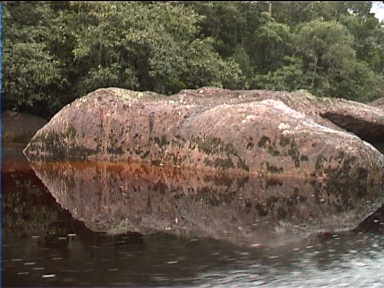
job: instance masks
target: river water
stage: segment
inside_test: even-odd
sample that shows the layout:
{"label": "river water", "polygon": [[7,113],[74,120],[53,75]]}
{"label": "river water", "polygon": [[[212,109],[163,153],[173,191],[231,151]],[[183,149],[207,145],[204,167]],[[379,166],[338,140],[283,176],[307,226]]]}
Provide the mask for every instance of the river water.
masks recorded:
{"label": "river water", "polygon": [[110,235],[101,231],[95,232],[90,229],[91,222],[83,221],[73,217],[76,207],[68,208],[77,194],[69,190],[64,202],[58,203],[59,196],[51,192],[16,148],[7,148],[2,170],[3,188],[3,229],[2,278],[4,286],[65,286],[70,287],[89,286],[108,287],[112,286],[129,287],[325,287],[384,287],[384,238],[380,213],[369,219],[369,223],[355,231],[336,234],[325,233],[323,235],[274,247],[254,244],[246,246],[236,245],[230,241],[200,237],[185,237],[162,233],[151,233],[145,236],[135,233]]}

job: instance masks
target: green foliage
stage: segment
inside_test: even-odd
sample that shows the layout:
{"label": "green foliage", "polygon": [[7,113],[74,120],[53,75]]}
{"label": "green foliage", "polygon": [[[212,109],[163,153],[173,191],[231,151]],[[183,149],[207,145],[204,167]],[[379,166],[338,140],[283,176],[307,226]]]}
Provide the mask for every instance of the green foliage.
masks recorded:
{"label": "green foliage", "polygon": [[237,1],[225,2],[219,1],[201,2],[197,1],[87,2],[64,1],[48,2],[5,2],[4,17],[5,26],[4,61],[6,108],[20,110],[51,116],[66,104],[83,95],[98,88],[112,86],[136,90],[149,90],[165,94],[173,94],[182,89],[214,86],[235,89],[308,90],[315,95],[369,101],[384,95],[384,26],[370,14],[371,1]]}
{"label": "green foliage", "polygon": [[351,73],[354,66],[355,52],[352,47],[353,39],[346,28],[335,21],[323,21],[316,20],[306,23],[299,27],[295,38],[295,42],[298,55],[300,55],[304,63],[304,69],[307,79],[305,88],[314,91],[318,95],[332,95],[338,83],[344,75]]}
{"label": "green foliage", "polygon": [[384,70],[384,30],[378,19],[371,17],[357,17],[349,15],[342,18],[341,21],[354,37],[353,48],[356,52],[357,58],[364,61],[377,73],[383,74]]}
{"label": "green foliage", "polygon": [[[122,2],[120,3],[96,3],[85,7],[94,18],[93,24],[89,24],[76,35],[77,41],[74,51],[75,60],[83,63],[83,68],[88,64],[88,69],[79,84],[84,93],[105,86],[118,85],[123,88],[151,90],[162,93],[173,93],[185,88],[194,88],[204,85],[222,86],[228,77],[236,79],[240,72],[235,65],[228,65],[212,47],[212,38],[196,38],[197,24],[201,17],[190,8],[170,3],[162,3],[148,4],[137,2]],[[72,5],[84,6],[83,3],[74,2]]]}
{"label": "green foliage", "polygon": [[[30,108],[36,103],[40,103],[44,98],[50,101],[54,101],[53,96],[50,92],[53,87],[60,87],[64,84],[66,79],[62,74],[62,68],[58,59],[49,50],[48,43],[49,31],[47,27],[50,25],[49,10],[46,5],[40,5],[28,3],[11,2],[12,9],[5,9],[4,20],[5,24],[4,63],[4,67],[5,79],[4,83],[6,94],[6,104],[10,107],[25,107]],[[26,23],[18,23],[17,18],[23,18]]]}
{"label": "green foliage", "polygon": [[295,41],[297,53],[303,60],[303,69],[306,77],[302,88],[310,90],[315,94],[321,96],[333,96],[356,100],[365,101],[372,99],[379,95],[381,83],[379,75],[376,75],[365,61],[359,59],[354,46],[354,37],[345,26],[335,21],[325,21],[315,20],[310,22],[300,25],[296,34]]}
{"label": "green foliage", "polygon": [[303,70],[303,61],[299,58],[292,57],[286,56],[284,59],[284,64],[278,69],[269,72],[265,74],[258,74],[254,77],[252,86],[259,89],[278,90],[284,90],[293,91],[301,89],[306,86],[305,81],[306,77]]}
{"label": "green foliage", "polygon": [[282,65],[283,59],[287,54],[289,54],[292,36],[290,32],[290,28],[286,25],[281,23],[277,23],[268,13],[264,12],[260,15],[262,21],[259,27],[255,31],[253,36],[254,40],[252,50],[258,52],[253,56],[254,60],[254,64],[260,72],[267,72],[276,69]]}

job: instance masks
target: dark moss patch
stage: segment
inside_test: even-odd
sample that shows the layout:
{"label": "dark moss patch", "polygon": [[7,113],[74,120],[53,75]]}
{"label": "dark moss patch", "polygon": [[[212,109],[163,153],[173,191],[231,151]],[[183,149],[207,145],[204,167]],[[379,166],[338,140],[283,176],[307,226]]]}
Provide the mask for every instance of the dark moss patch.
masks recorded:
{"label": "dark moss patch", "polygon": [[229,158],[224,158],[226,159],[221,158],[217,158],[213,160],[206,159],[204,160],[204,164],[211,167],[227,169],[229,168],[233,168],[235,167],[232,160]]}
{"label": "dark moss patch", "polygon": [[295,164],[295,167],[300,167],[300,153],[299,148],[294,139],[292,139],[290,145],[290,147],[288,151],[288,155],[291,157]]}
{"label": "dark moss patch", "polygon": [[238,189],[242,189],[249,181],[249,177],[247,176],[243,177],[241,177],[237,178],[237,185]]}
{"label": "dark moss patch", "polygon": [[303,161],[301,162],[305,161],[309,161],[309,160],[308,156],[304,155],[301,155],[300,157],[300,161]]}
{"label": "dark moss patch", "polygon": [[281,180],[274,178],[267,178],[266,181],[266,188],[273,186],[277,186],[277,185],[281,186],[284,184],[281,181]]}
{"label": "dark moss patch", "polygon": [[161,148],[165,148],[163,147],[169,145],[170,142],[168,141],[166,136],[164,135],[160,136],[162,137],[154,137],[153,139],[156,144]]}
{"label": "dark moss patch", "polygon": [[64,134],[65,135],[70,138],[75,138],[77,134],[76,130],[73,126],[69,126]]}
{"label": "dark moss patch", "polygon": [[273,156],[278,156],[280,155],[280,151],[277,150],[270,146],[269,148],[268,146],[268,153]]}
{"label": "dark moss patch", "polygon": [[256,203],[255,205],[254,203],[254,209],[255,209],[257,214],[259,215],[257,216],[264,217],[268,215],[268,211],[267,207],[266,207],[260,203]]}
{"label": "dark moss patch", "polygon": [[[147,160],[149,155],[150,155],[150,150],[144,149],[144,147],[139,146],[135,146],[137,147],[134,147],[132,153],[133,153],[141,158],[141,159],[146,160]],[[130,153],[130,150],[126,151]]]}
{"label": "dark moss patch", "polygon": [[[190,149],[197,147],[199,151],[204,153],[210,156],[204,160],[204,164],[211,167],[220,168],[234,168],[236,167],[249,172],[249,168],[245,161],[240,157],[237,151],[232,143],[224,143],[220,138],[216,137],[191,137],[190,144]],[[209,158],[213,158],[211,157],[215,157],[213,160]]]}
{"label": "dark moss patch", "polygon": [[151,112],[149,115],[148,119],[149,123],[148,126],[149,124],[149,133],[151,134],[153,130],[154,126],[154,118],[155,120],[154,115],[155,117],[154,112]]}
{"label": "dark moss patch", "polygon": [[141,159],[146,159],[147,157],[150,153],[150,151],[144,151],[143,154],[140,155]]}
{"label": "dark moss patch", "polygon": [[161,162],[160,160],[151,160],[151,165],[158,166],[160,166]]}
{"label": "dark moss patch", "polygon": [[262,165],[266,167],[264,168],[268,171],[267,172],[275,174],[281,173],[285,170],[281,167],[278,167],[268,162],[263,162]]}
{"label": "dark moss patch", "polygon": [[176,137],[174,138],[179,140],[185,142],[185,139],[181,136],[177,134],[178,135],[173,136]]}
{"label": "dark moss patch", "polygon": [[281,134],[280,140],[279,142],[280,146],[284,147],[290,144],[291,140],[290,137],[289,137],[282,135]]}
{"label": "dark moss patch", "polygon": [[117,155],[122,154],[124,153],[121,147],[108,147],[107,149],[108,153]]}
{"label": "dark moss patch", "polygon": [[[40,151],[44,151],[45,152],[44,156],[38,154],[32,157],[38,159],[42,158],[52,160],[62,160],[66,159],[81,160],[87,159],[87,157],[93,154],[97,154],[97,151],[83,147],[74,143],[73,139],[76,135],[76,130],[69,128],[63,133],[58,133],[54,131],[50,131],[42,134],[41,136],[34,137],[31,143],[29,150],[33,153]],[[68,137],[73,138],[70,140],[70,144],[66,144],[65,139],[68,139]]]}
{"label": "dark moss patch", "polygon": [[288,216],[288,212],[286,207],[278,207],[276,213],[279,219],[284,219]]}
{"label": "dark moss patch", "polygon": [[317,171],[321,170],[324,166],[326,164],[327,160],[323,155],[319,155],[316,160],[315,167],[316,171]]}
{"label": "dark moss patch", "polygon": [[191,142],[197,145],[199,151],[203,152],[209,155],[224,153],[225,154],[237,155],[237,152],[232,143],[224,143],[220,138],[216,137],[191,137]]}
{"label": "dark moss patch", "polygon": [[252,150],[254,148],[255,144],[253,140],[253,137],[249,137],[248,142],[246,148],[248,150]]}
{"label": "dark moss patch", "polygon": [[246,164],[245,160],[244,160],[239,157],[238,159],[237,166],[237,167],[246,171],[249,172],[250,170],[249,166]]}
{"label": "dark moss patch", "polygon": [[266,136],[262,136],[258,143],[258,147],[263,148],[267,148],[267,145],[271,143],[271,142],[270,138]]}
{"label": "dark moss patch", "polygon": [[272,156],[278,156],[280,155],[280,151],[277,149],[275,141],[271,142],[273,141],[268,137],[266,136],[262,136],[258,143],[258,147],[266,149],[268,153]]}

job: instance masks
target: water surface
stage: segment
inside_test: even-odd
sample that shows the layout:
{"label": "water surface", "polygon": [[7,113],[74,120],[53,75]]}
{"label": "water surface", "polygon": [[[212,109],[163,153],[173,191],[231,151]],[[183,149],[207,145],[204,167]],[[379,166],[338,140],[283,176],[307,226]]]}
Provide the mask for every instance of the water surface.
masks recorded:
{"label": "water surface", "polygon": [[[58,196],[52,194],[17,150],[9,149],[2,172],[3,182],[4,222],[2,271],[4,286],[108,286],[143,287],[353,287],[383,287],[384,245],[382,214],[378,213],[370,218],[357,231],[335,234],[327,233],[273,247],[256,242],[252,245],[237,245],[228,239],[214,239],[210,237],[196,237],[172,233],[150,233],[144,236],[137,233],[129,233],[111,236],[101,231],[95,232],[98,227],[106,227],[108,221],[91,221],[91,216],[86,223],[73,216],[75,209],[65,209],[70,207],[62,207],[63,203],[76,203],[79,191],[67,191],[65,198],[67,202],[58,201]],[[111,203],[108,199],[104,199],[105,204]],[[279,189],[280,185],[275,185],[273,189]],[[105,209],[99,202],[100,209]]]}

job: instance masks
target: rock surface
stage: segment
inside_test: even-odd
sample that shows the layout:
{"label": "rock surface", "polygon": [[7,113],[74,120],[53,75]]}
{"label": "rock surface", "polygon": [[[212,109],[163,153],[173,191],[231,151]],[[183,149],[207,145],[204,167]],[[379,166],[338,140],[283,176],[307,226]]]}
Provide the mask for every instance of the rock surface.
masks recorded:
{"label": "rock surface", "polygon": [[[51,119],[47,125],[38,131],[24,151],[30,160],[49,159],[61,160],[66,159],[110,160],[115,161],[140,160],[154,164],[179,166],[216,171],[224,171],[241,174],[264,175],[275,174],[307,177],[328,178],[341,177],[349,180],[347,184],[354,185],[358,182],[364,184],[383,181],[384,156],[372,146],[355,135],[343,130],[340,126],[368,138],[381,137],[384,132],[384,112],[377,108],[362,104],[338,99],[317,98],[305,92],[290,93],[266,91],[235,91],[213,88],[204,88],[197,90],[183,90],[179,94],[169,97],[147,92],[136,92],[115,88],[97,90],[65,107]],[[365,129],[363,124],[369,125],[372,129]]]}
{"label": "rock surface", "polygon": [[370,103],[370,105],[383,109],[384,109],[384,97],[383,97],[381,98],[380,98]]}
{"label": "rock surface", "polygon": [[[213,88],[202,88],[198,90],[184,90],[174,96],[176,100],[180,98],[182,103],[197,103],[205,105],[209,104],[214,105],[218,98],[224,98],[225,103],[233,104],[240,103],[244,103],[269,99],[278,100],[295,110],[313,118],[318,123],[325,126],[336,129],[340,128],[353,133],[361,138],[374,142],[380,142],[380,139],[384,139],[384,114],[382,110],[373,107],[369,105],[343,99],[327,98],[320,98],[312,95],[304,90],[290,93],[274,91],[256,90],[235,91]],[[375,105],[379,106],[383,102],[377,101]]]}
{"label": "rock surface", "polygon": [[180,169],[165,166],[161,167],[139,163],[71,162],[43,162],[32,162],[32,168],[61,206],[69,211],[73,217],[84,222],[91,231],[119,234],[129,231],[145,234],[161,231],[187,237],[209,238],[228,241],[237,245],[248,245],[278,246],[301,240],[319,232],[340,231],[353,229],[364,219],[382,205],[382,187],[368,186],[355,187],[345,185],[346,178],[335,179],[334,183],[285,177],[242,177],[226,175],[219,173],[202,173],[193,169]]}

